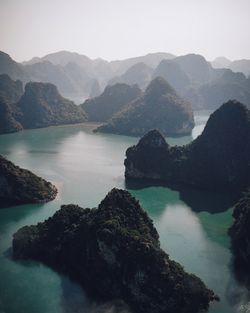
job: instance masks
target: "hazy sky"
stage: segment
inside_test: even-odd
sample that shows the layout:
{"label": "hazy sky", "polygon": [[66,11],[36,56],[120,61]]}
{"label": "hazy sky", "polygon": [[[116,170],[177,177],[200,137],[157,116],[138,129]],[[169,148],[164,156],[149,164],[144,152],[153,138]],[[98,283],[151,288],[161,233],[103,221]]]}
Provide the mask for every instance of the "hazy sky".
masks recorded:
{"label": "hazy sky", "polygon": [[92,58],[100,57],[110,60],[131,57],[159,51],[170,52],[177,55],[181,55],[189,53],[200,53],[210,60],[222,55],[231,59],[250,58],[250,0],[88,0],[0,0],[0,49],[8,53],[17,61],[27,60],[34,56],[40,56],[60,50],[68,50],[87,55]]}

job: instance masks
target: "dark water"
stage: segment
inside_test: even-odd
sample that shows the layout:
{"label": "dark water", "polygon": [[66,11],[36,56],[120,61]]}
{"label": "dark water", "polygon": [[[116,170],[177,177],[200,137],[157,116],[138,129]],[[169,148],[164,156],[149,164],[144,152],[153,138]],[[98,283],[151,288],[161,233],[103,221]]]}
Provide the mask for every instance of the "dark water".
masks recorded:
{"label": "dark water", "polygon": [[[0,153],[19,165],[31,170],[56,184],[59,189],[59,194],[56,200],[44,205],[27,205],[0,210],[0,312],[13,313],[76,313],[89,312],[93,313],[102,312],[108,313],[115,312],[126,312],[126,308],[110,303],[100,306],[87,299],[84,292],[80,287],[41,264],[32,262],[12,262],[10,255],[12,235],[21,226],[37,223],[50,216],[59,209],[61,204],[76,203],[84,207],[92,207],[97,205],[111,188],[116,187],[125,188],[123,160],[126,148],[135,143],[139,139],[122,136],[92,134],[88,126],[70,126],[26,131],[14,134],[0,136]],[[212,195],[198,194],[199,202],[196,195],[190,194],[190,201],[183,200],[179,193],[164,187],[151,187],[141,189],[131,190],[134,196],[139,199],[141,203],[153,219],[160,235],[161,245],[170,255],[174,259],[184,265],[186,270],[200,276],[210,288],[220,295],[221,302],[212,306],[210,312],[217,313],[250,312],[250,307],[246,290],[235,282],[230,269],[231,254],[229,250],[229,239],[227,235],[227,229],[232,221],[231,215],[232,211],[228,206],[226,210],[221,203],[222,212],[217,214],[202,212],[211,199]],[[202,131],[208,116],[206,112],[196,116],[196,127],[193,133],[194,138]],[[183,144],[189,142],[193,137],[185,137],[177,139],[169,139],[170,144]]]}

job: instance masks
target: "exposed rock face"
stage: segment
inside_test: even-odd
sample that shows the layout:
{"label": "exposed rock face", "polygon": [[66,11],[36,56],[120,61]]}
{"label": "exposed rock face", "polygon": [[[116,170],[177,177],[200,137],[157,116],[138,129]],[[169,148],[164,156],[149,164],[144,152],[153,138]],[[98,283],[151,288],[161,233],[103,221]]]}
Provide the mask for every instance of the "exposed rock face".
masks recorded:
{"label": "exposed rock face", "polygon": [[193,113],[190,104],[177,95],[173,88],[161,77],[157,77],[151,82],[142,96],[134,101],[122,111],[115,116],[105,125],[99,127],[96,131],[135,136],[143,135],[152,129],[157,128],[165,135],[170,136],[181,136],[190,134],[194,125]]}
{"label": "exposed rock face", "polygon": [[21,81],[20,80],[14,81],[6,74],[1,74],[0,77],[0,96],[4,97],[10,101],[11,103],[15,103],[19,100],[23,93],[23,86]]}
{"label": "exposed rock face", "polygon": [[86,100],[81,106],[87,114],[89,121],[95,121],[102,122],[106,121],[112,117],[116,113],[123,109],[127,104],[141,95],[141,91],[137,85],[130,86],[125,84],[118,83],[112,86],[107,86],[102,94],[98,97],[91,99]]}
{"label": "exposed rock face", "polygon": [[83,209],[75,205],[62,206],[61,210],[57,211],[53,217],[35,226],[24,227],[14,234],[13,243],[13,256],[17,259],[32,259],[41,261],[51,266],[58,271],[65,273],[82,284],[88,291],[100,299],[107,300],[123,298],[135,312],[148,313],[181,313],[195,313],[207,309],[210,301],[215,299],[214,293],[206,288],[202,281],[194,275],[187,274],[179,264],[169,259],[169,257],[160,247],[158,234],[146,212],[140,206],[138,202],[126,191],[113,189],[100,204],[97,209]]}
{"label": "exposed rock face", "polygon": [[5,74],[9,75],[10,78],[14,80],[21,80],[22,82],[26,82],[29,80],[29,76],[26,72],[21,64],[19,64],[12,59],[9,55],[1,51],[0,52],[0,74]]}
{"label": "exposed rock face", "polygon": [[2,74],[0,77],[0,133],[9,133],[18,131],[23,128],[21,124],[17,120],[20,112],[17,108],[14,103],[20,98],[23,93],[22,81],[13,81],[7,74]]}
{"label": "exposed rock face", "polygon": [[17,120],[20,115],[20,111],[18,110],[16,106],[9,102],[9,101],[6,97],[2,97],[0,94],[0,134],[16,132],[22,130],[23,128],[22,126]]}
{"label": "exposed rock face", "polygon": [[[194,186],[199,189],[230,191],[234,192],[242,190],[250,185],[250,111],[241,103],[234,101],[230,101],[223,105],[211,115],[203,132],[198,138],[188,145],[182,146],[169,147],[162,135],[157,131],[151,131],[141,139],[137,145],[129,148],[126,153],[125,168],[126,166],[125,174],[126,178],[135,179],[153,179],[162,180],[171,186],[184,185]],[[159,142],[159,145],[153,145],[152,142]]]}
{"label": "exposed rock face", "polygon": [[233,224],[229,230],[229,234],[231,238],[231,248],[233,253],[234,259],[233,266],[236,277],[241,283],[244,283],[250,290],[250,275],[249,271],[250,261],[250,227],[249,229],[250,221],[250,190],[248,190],[241,198],[237,203],[234,208],[233,214],[234,220]]}
{"label": "exposed rock face", "polygon": [[55,186],[25,169],[23,169],[15,165],[1,156],[0,157],[0,206],[5,207],[11,205],[15,205],[29,203],[40,203],[49,201],[54,199],[57,193],[57,190]]}
{"label": "exposed rock face", "polygon": [[250,280],[249,270],[250,262],[250,227],[249,229],[250,221],[250,191],[246,192],[235,206],[233,214],[234,222],[229,231],[231,238],[232,249],[234,254],[235,259],[235,263],[239,266],[243,267],[249,271],[247,273],[249,282]]}
{"label": "exposed rock face", "polygon": [[48,83],[41,83],[31,82],[26,84],[25,88],[25,92],[17,104],[18,109],[22,112],[22,116],[19,118],[19,122],[23,125],[24,128],[31,128],[44,127],[53,125],[70,124],[78,123],[86,121],[86,118],[83,110],[72,102],[64,98],[59,94],[55,85]]}

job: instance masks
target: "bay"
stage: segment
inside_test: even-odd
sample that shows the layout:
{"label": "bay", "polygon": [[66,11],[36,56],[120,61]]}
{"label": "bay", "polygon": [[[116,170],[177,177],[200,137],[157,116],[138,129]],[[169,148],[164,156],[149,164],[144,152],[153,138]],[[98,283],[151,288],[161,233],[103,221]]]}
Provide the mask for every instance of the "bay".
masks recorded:
{"label": "bay", "polygon": [[[124,163],[125,152],[128,147],[137,143],[138,138],[105,134],[92,134],[93,125],[86,125],[67,126],[23,131],[18,133],[0,136],[0,153],[18,165],[28,169],[54,183],[58,187],[59,193],[56,199],[49,203],[41,205],[26,205],[15,207],[0,209],[0,312],[11,313],[43,313],[114,312],[123,310],[111,303],[104,306],[100,306],[88,299],[81,287],[43,265],[35,262],[16,262],[11,259],[11,242],[13,233],[23,226],[34,224],[51,216],[59,209],[61,204],[74,203],[84,207],[95,207],[113,187],[126,188],[124,177]],[[203,279],[207,286],[215,291],[221,298],[220,302],[212,305],[209,312],[216,313],[250,312],[249,295],[245,288],[235,281],[230,265],[231,260],[230,243],[227,233],[228,228],[232,222],[232,208],[228,207],[214,195],[202,193],[196,194],[189,193],[189,201],[178,192],[161,186],[139,188],[129,190],[141,203],[153,220],[160,235],[161,245],[173,259],[181,263],[187,271],[194,273]],[[169,138],[168,142],[172,145],[177,144],[186,144],[201,133],[208,118],[210,112],[196,112],[195,117],[196,126],[191,136],[179,138]],[[217,206],[222,206],[218,213],[209,213],[205,211],[207,205],[213,206],[215,202]]]}

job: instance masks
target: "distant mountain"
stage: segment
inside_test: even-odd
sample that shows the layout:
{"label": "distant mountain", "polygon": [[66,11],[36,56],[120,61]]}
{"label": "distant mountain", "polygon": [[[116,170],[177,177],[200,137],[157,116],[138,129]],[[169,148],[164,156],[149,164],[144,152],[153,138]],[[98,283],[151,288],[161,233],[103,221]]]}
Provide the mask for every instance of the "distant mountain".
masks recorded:
{"label": "distant mountain", "polygon": [[7,54],[1,51],[0,52],[0,74],[7,74],[11,79],[16,80],[21,80],[22,82],[26,82],[29,80],[29,76],[25,71],[22,65],[16,62]]}
{"label": "distant mountain", "polygon": [[242,104],[236,101],[229,101],[223,105],[211,115],[202,134],[190,144],[185,146],[178,146],[170,147],[167,143],[162,135],[157,131],[153,131],[148,133],[141,139],[137,145],[132,147],[127,150],[126,155],[125,166],[126,170],[125,175],[128,179],[151,179],[160,181],[164,181],[167,185],[179,188],[183,185],[200,189],[229,192],[234,194],[239,192],[250,186],[250,164],[249,160],[250,150],[250,111]]}
{"label": "distant mountain", "polygon": [[89,96],[91,98],[99,96],[101,93],[101,88],[99,83],[98,80],[94,79],[92,82],[91,88]]}
{"label": "distant mountain", "polygon": [[68,76],[62,67],[53,64],[47,61],[43,61],[45,62],[42,62],[24,66],[24,67],[26,71],[29,75],[32,81],[38,82],[42,82],[47,83],[47,82],[55,84],[59,90],[63,95],[73,94],[77,94],[77,90],[74,85],[72,81]]}
{"label": "distant mountain", "polygon": [[142,135],[154,128],[158,128],[163,133],[167,136],[181,136],[190,134],[194,126],[193,113],[190,104],[179,97],[173,88],[161,77],[156,77],[149,85],[143,95],[132,102],[114,117],[105,125],[99,127],[96,131],[127,135],[136,136]]}
{"label": "distant mountain", "polygon": [[132,85],[137,84],[141,89],[145,89],[151,80],[153,69],[147,65],[141,62],[142,63],[137,63],[129,68],[125,73],[118,77],[115,77],[111,79],[108,83],[109,85],[113,85],[116,83],[124,83],[130,85]]}
{"label": "distant mountain", "polygon": [[228,59],[224,57],[216,57],[218,58],[214,59],[214,61],[210,62],[213,68],[229,68],[231,61]]}
{"label": "distant mountain", "polygon": [[226,58],[222,57],[218,57],[220,58],[217,58],[213,61],[211,63],[214,68],[226,68],[230,69],[235,72],[240,72],[244,73],[247,77],[250,75],[250,60],[246,59],[237,60],[231,61]]}
{"label": "distant mountain", "polygon": [[185,90],[191,85],[191,80],[187,74],[183,71],[178,63],[173,60],[163,60],[159,64],[154,71],[153,76],[154,78],[159,76],[163,78],[169,82],[178,93],[184,94]]}
{"label": "distant mountain", "polygon": [[109,84],[119,83],[133,84],[137,83],[143,90],[151,80],[157,76],[161,76],[167,80],[177,91],[182,96],[192,103],[194,109],[217,109],[221,103],[233,98],[248,104],[249,82],[245,76],[245,82],[226,82],[224,74],[229,70],[221,67],[229,67],[235,72],[243,72],[247,77],[250,73],[250,60],[240,60],[231,62],[223,57],[217,58],[214,62],[222,63],[214,69],[209,62],[207,62],[203,56],[195,54],[190,54],[176,57],[168,53],[154,53],[138,57],[114,61],[109,62],[100,58],[93,60],[84,55],[66,51],[60,51],[55,53],[49,54],[41,58],[34,58],[27,62],[20,64],[11,59],[8,55],[2,52],[0,54],[0,73],[8,74],[14,80],[20,79],[24,84],[30,81],[45,82],[49,82],[56,85],[61,94],[65,97],[71,99],[77,103],[82,103],[85,99],[95,96]]}
{"label": "distant mountain", "polygon": [[18,101],[22,95],[23,93],[23,85],[21,81],[20,80],[14,81],[6,74],[0,74],[0,96],[1,96],[7,99],[12,103],[14,103]]}
{"label": "distant mountain", "polygon": [[231,62],[229,67],[232,71],[236,72],[240,72],[244,73],[247,77],[250,75],[250,60],[244,59],[240,60],[238,60]]}
{"label": "distant mountain", "polygon": [[168,53],[151,53],[146,55],[132,58],[130,58],[123,60],[112,61],[111,60],[110,65],[113,71],[116,75],[120,75],[124,73],[128,69],[132,66],[138,63],[143,63],[152,68],[154,68],[164,59],[172,59],[176,57],[172,54]]}
{"label": "distant mountain", "polygon": [[86,113],[89,121],[93,121],[104,122],[111,118],[114,114],[122,110],[127,104],[141,95],[141,91],[137,85],[132,85],[132,86],[125,84],[118,83],[112,86],[107,86],[104,91],[100,96],[90,99],[86,100],[81,106]]}
{"label": "distant mountain", "polygon": [[53,64],[56,65],[66,66],[68,63],[74,63],[88,69],[92,68],[92,60],[86,56],[84,55],[73,52],[65,51],[57,51],[59,52],[52,53],[40,58],[38,57],[33,58],[29,61],[23,62],[24,65],[39,63],[46,61],[48,61]]}
{"label": "distant mountain", "polygon": [[62,97],[59,93],[55,85],[48,83],[31,82],[26,84],[24,94],[18,102],[17,107],[22,113],[18,121],[23,125],[24,128],[32,128],[45,127],[53,125],[71,124],[78,123],[86,121],[85,115],[82,109],[71,101]]}
{"label": "distant mountain", "polygon": [[180,56],[175,58],[174,61],[179,64],[180,68],[188,75],[191,80],[192,85],[197,85],[199,86],[210,81],[212,78],[212,73],[213,69],[212,67],[206,60],[203,56],[195,54],[186,54],[188,55]]}
{"label": "distant mountain", "polygon": [[194,108],[199,109],[207,109],[214,110],[218,108],[221,103],[228,101],[231,99],[236,99],[241,102],[245,104],[250,108],[250,79],[246,79],[243,73],[235,73],[230,70],[226,70],[223,75],[219,78],[207,84],[201,85],[195,92],[194,89],[191,93],[190,89],[184,96],[192,103]]}

